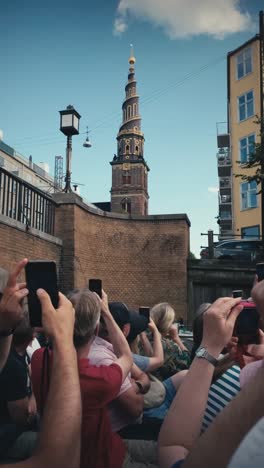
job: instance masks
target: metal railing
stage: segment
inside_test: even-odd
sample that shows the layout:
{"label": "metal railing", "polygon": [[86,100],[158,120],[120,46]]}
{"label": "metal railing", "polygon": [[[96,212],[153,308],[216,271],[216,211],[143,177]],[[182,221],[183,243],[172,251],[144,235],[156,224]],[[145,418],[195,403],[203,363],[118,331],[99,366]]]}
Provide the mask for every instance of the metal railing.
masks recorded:
{"label": "metal railing", "polygon": [[51,235],[54,234],[55,208],[56,204],[48,195],[26,182],[2,168],[0,168],[0,214],[9,217],[26,225],[28,229],[31,227]]}

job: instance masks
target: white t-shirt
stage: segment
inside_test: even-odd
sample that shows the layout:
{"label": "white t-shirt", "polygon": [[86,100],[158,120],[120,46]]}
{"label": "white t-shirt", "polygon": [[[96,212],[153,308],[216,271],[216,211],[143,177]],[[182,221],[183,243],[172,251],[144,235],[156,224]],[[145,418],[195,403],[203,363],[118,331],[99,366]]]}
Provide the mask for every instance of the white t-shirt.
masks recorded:
{"label": "white t-shirt", "polygon": [[264,416],[259,421],[249,432],[245,437],[240,445],[234,454],[227,468],[263,468],[264,462],[264,447],[263,443],[264,437]]}
{"label": "white t-shirt", "polygon": [[[88,358],[91,365],[99,366],[103,365],[108,366],[114,363],[117,359],[117,357],[114,353],[112,344],[103,339],[99,337],[95,337],[88,354]],[[108,406],[110,413],[111,425],[114,432],[118,431],[124,427],[135,422],[135,420],[132,420],[131,416],[125,414],[120,408],[114,399]],[[130,372],[121,386],[120,391],[118,395],[119,396],[131,388],[132,386],[130,375]]]}

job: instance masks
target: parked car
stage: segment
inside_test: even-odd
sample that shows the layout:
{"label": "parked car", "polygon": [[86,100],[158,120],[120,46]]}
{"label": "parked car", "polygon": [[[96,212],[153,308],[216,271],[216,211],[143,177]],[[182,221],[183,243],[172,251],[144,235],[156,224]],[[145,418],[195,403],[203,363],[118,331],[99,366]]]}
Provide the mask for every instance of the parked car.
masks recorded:
{"label": "parked car", "polygon": [[264,261],[264,257],[263,242],[258,239],[242,239],[238,240],[230,240],[222,242],[214,248],[214,257],[220,259],[234,259],[248,261]]}

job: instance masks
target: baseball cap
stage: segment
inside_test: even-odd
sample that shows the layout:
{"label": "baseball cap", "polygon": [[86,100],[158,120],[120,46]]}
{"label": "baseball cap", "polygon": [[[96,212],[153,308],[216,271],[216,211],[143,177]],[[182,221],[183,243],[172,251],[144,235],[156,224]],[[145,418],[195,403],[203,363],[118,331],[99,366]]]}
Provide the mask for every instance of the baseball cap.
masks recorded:
{"label": "baseball cap", "polygon": [[128,309],[128,308],[124,303],[118,302],[110,302],[109,305],[109,309],[114,319],[121,329],[125,324],[130,324],[130,331],[127,340],[130,343],[142,332],[146,330],[148,326],[148,321],[146,317],[134,311]]}

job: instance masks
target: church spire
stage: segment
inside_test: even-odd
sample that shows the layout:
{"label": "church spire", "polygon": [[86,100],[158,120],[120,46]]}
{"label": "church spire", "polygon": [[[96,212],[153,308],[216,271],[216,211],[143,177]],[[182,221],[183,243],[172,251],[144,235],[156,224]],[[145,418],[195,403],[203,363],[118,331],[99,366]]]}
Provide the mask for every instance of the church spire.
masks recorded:
{"label": "church spire", "polygon": [[133,46],[131,43],[130,48],[128,79],[125,88],[125,98],[122,105],[122,122],[117,137],[117,153],[111,163],[112,169],[111,210],[119,212],[128,212],[132,214],[148,214],[148,206],[147,173],[149,169],[144,159],[144,135],[141,130],[141,117],[139,113],[139,97],[137,93],[137,82],[135,76],[135,58]]}

